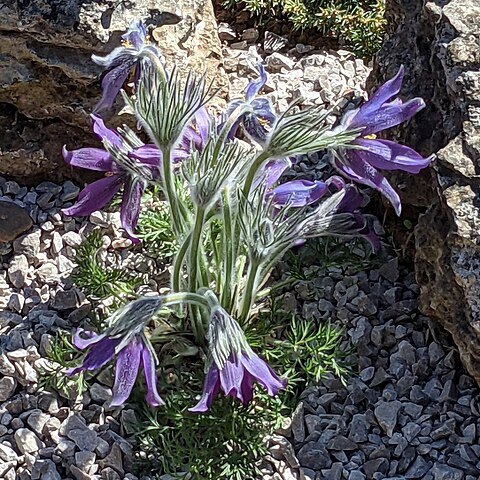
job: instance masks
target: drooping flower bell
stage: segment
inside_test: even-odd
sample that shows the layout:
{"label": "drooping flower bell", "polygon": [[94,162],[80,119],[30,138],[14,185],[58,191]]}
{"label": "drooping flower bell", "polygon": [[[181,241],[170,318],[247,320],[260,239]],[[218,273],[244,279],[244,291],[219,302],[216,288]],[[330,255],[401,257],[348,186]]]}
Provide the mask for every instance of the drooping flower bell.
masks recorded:
{"label": "drooping flower bell", "polygon": [[74,375],[82,371],[90,371],[99,369],[115,357],[115,376],[111,406],[120,406],[128,399],[135,383],[141,363],[142,364],[147,388],[146,399],[147,403],[154,408],[165,404],[158,393],[155,366],[157,362],[153,348],[144,332],[145,325],[162,306],[162,299],[158,297],[144,297],[128,304],[113,315],[110,326],[101,334],[78,329],[74,336],[73,343],[80,350],[88,350],[82,365],[67,370],[67,375]]}
{"label": "drooping flower bell", "polygon": [[114,49],[111,53],[104,57],[96,55],[92,55],[92,60],[105,68],[107,73],[103,76],[102,85],[103,94],[101,99],[95,108],[95,112],[99,112],[103,110],[111,108],[114,101],[120,90],[133,72],[133,80],[136,85],[140,77],[141,61],[150,58],[161,58],[160,52],[155,45],[147,42],[147,29],[141,20],[134,20],[131,23],[127,32],[122,35],[123,45]]}
{"label": "drooping flower bell", "polygon": [[280,389],[285,388],[287,382],[277,376],[268,364],[252,351],[238,322],[234,319],[217,303],[211,310],[210,322],[208,331],[209,349],[209,366],[205,378],[202,396],[197,404],[188,411],[200,413],[207,411],[212,404],[214,397],[222,390],[225,395],[235,397],[245,405],[251,401],[253,397],[254,382],[258,382],[271,396],[277,395]]}
{"label": "drooping flower bell", "polygon": [[333,163],[335,168],[348,178],[376,189],[386,197],[393,205],[397,214],[401,213],[401,204],[399,196],[388,181],[378,170],[401,170],[415,174],[430,164],[434,157],[432,156],[425,158],[411,148],[392,141],[375,138],[375,134],[408,120],[426,105],[422,98],[414,98],[404,103],[398,98],[390,100],[400,92],[404,74],[403,65],[394,77],[378,88],[371,98],[358,109],[347,112],[334,132],[361,130],[359,135],[352,143],[355,148],[342,150],[336,154]]}

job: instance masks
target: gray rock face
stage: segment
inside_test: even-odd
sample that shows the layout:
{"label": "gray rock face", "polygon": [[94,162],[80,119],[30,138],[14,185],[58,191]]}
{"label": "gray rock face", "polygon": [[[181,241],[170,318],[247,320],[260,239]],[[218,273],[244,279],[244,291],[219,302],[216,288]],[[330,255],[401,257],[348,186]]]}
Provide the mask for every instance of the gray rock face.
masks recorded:
{"label": "gray rock face", "polygon": [[477,201],[479,190],[478,178],[480,155],[480,25],[480,3],[476,0],[452,0],[448,2],[429,2],[406,0],[387,0],[386,5],[390,35],[377,58],[370,85],[376,84],[393,75],[401,64],[405,64],[406,78],[403,93],[406,97],[421,96],[426,100],[427,107],[410,122],[389,135],[415,148],[424,154],[437,153],[438,158],[431,170],[415,178],[395,175],[395,184],[404,183],[402,197],[406,212],[412,207],[421,207],[424,212],[415,231],[416,245],[416,275],[421,288],[420,307],[424,313],[437,319],[452,335],[467,369],[480,381],[480,331],[478,327],[480,319],[480,250],[479,237],[480,213]]}
{"label": "gray rock face", "polygon": [[[101,69],[90,60],[91,54],[107,54],[118,44],[121,35],[133,19],[142,19],[153,28],[152,35],[159,43],[169,63],[188,69],[206,71],[207,75],[224,94],[227,90],[227,79],[218,69],[221,53],[211,0],[183,0],[174,3],[161,0],[107,1],[85,2],[77,0],[41,0],[33,2],[17,2],[6,0],[0,6],[0,86],[0,128],[5,134],[0,136],[0,174],[6,174],[33,182],[40,177],[56,178],[66,175],[70,170],[64,164],[60,154],[63,143],[78,147],[92,142],[88,116],[99,98],[100,91],[98,79]],[[183,18],[177,25],[160,25],[172,22],[176,12]]]}

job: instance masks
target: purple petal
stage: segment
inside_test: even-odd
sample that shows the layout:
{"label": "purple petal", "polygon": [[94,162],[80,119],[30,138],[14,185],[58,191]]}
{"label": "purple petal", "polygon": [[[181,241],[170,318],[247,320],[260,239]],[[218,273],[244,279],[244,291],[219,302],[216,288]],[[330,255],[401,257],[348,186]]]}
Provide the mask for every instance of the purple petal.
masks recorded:
{"label": "purple petal", "polygon": [[345,192],[344,196],[341,201],[336,210],[336,212],[353,212],[361,207],[363,202],[363,197],[353,185],[349,185],[345,187]]}
{"label": "purple petal", "polygon": [[69,165],[97,171],[112,171],[114,168],[113,160],[109,153],[103,149],[93,148],[82,148],[72,151],[68,151],[64,145],[62,153],[64,159]]}
{"label": "purple petal", "polygon": [[[358,231],[358,234],[369,242],[374,253],[379,251],[381,246],[380,240],[378,236],[370,227],[368,223],[369,222],[365,222],[365,227],[362,229]],[[362,214],[358,214],[356,215],[360,215]]]}
{"label": "purple petal", "polygon": [[336,175],[333,175],[326,180],[326,182],[329,187],[333,186],[334,187],[337,192],[345,187],[345,181],[340,177]]}
{"label": "purple petal", "polygon": [[103,367],[107,362],[111,360],[115,353],[115,349],[122,339],[113,339],[106,337],[100,340],[91,346],[81,366],[69,369],[66,371],[67,375],[74,375],[84,370],[91,371]]}
{"label": "purple petal", "polygon": [[380,86],[367,102],[362,105],[350,122],[350,128],[360,128],[368,123],[367,119],[385,103],[400,92],[404,74],[404,68],[402,65],[395,76]]}
{"label": "purple petal", "polygon": [[401,203],[398,195],[388,181],[375,168],[362,158],[362,151],[358,150],[348,150],[345,154],[348,160],[348,164],[335,161],[334,166],[342,173],[349,178],[355,181],[369,186],[377,190],[385,196],[390,201],[399,216],[401,212]]}
{"label": "purple petal", "polygon": [[247,405],[253,399],[253,395],[255,378],[247,371],[245,371],[244,374],[241,386],[241,389],[243,401],[243,405]]}
{"label": "purple petal", "polygon": [[143,347],[142,343],[138,338],[134,337],[132,341],[124,348],[119,352],[115,367],[115,379],[113,389],[113,397],[110,406],[120,406],[127,400],[133,388],[137,376],[140,363],[140,359]]}
{"label": "purple petal", "polygon": [[133,150],[129,152],[128,156],[137,160],[142,163],[155,167],[159,167],[161,162],[162,154],[161,150],[153,144],[146,144]]}
{"label": "purple petal", "polygon": [[249,102],[255,97],[256,97],[265,84],[267,80],[267,75],[264,68],[262,64],[259,63],[257,66],[259,71],[260,77],[256,79],[251,81],[247,86],[245,93],[246,101]]}
{"label": "purple petal", "polygon": [[108,69],[111,69],[129,60],[132,56],[133,51],[122,46],[123,47],[117,47],[105,56],[101,56],[93,54],[91,57],[95,63]]}
{"label": "purple petal", "polygon": [[120,90],[132,71],[137,61],[134,57],[128,57],[126,60],[110,70],[103,78],[101,85],[103,93],[102,92],[102,97],[96,106],[94,110],[96,112],[111,108]]}
{"label": "purple petal", "polygon": [[273,371],[268,364],[255,354],[250,356],[244,353],[243,353],[240,359],[242,364],[249,373],[251,375],[264,387],[271,396],[275,396],[281,388],[285,388],[287,382],[279,378]]}
{"label": "purple petal", "polygon": [[141,50],[145,43],[145,40],[147,35],[147,31],[145,26],[142,21],[138,20],[133,20],[130,24],[127,32],[122,35],[122,39],[128,42],[137,50]]}
{"label": "purple petal", "polygon": [[189,125],[184,129],[180,143],[177,147],[187,152],[190,152],[192,148],[201,149],[202,143],[202,138],[193,125]]}
{"label": "purple petal", "polygon": [[92,113],[90,116],[92,120],[92,128],[94,132],[101,141],[108,140],[112,144],[118,147],[122,147],[122,140],[116,131],[107,128],[102,118]]}
{"label": "purple petal", "polygon": [[214,397],[219,393],[220,387],[219,371],[215,364],[212,364],[209,369],[206,375],[202,395],[198,403],[193,407],[187,410],[190,412],[201,413],[207,411],[211,407]]}
{"label": "purple petal", "polygon": [[144,189],[144,183],[140,180],[130,180],[125,183],[120,213],[121,225],[133,243],[139,243],[139,239],[135,236],[134,231],[138,221],[142,196]]}
{"label": "purple petal", "polygon": [[358,138],[354,143],[362,146],[365,150],[361,152],[362,158],[373,166],[380,169],[387,170],[402,170],[407,172],[416,174],[429,165],[433,159],[433,156],[424,158],[414,150],[408,147],[392,141],[384,140],[378,140]]}
{"label": "purple petal", "polygon": [[258,186],[260,183],[268,189],[275,185],[281,177],[287,168],[291,167],[291,162],[289,158],[281,158],[279,159],[271,160],[266,163],[262,168],[262,170],[255,180],[254,184],[254,188]]}
{"label": "purple petal", "polygon": [[105,334],[98,334],[92,331],[87,331],[81,328],[78,328],[75,333],[73,337],[73,343],[76,348],[80,350],[83,350],[88,347],[96,343],[105,337]]}
{"label": "purple petal", "polygon": [[253,114],[248,114],[244,116],[242,121],[243,127],[248,136],[256,142],[261,145],[265,143],[269,131],[264,124],[262,124],[259,118]]}
{"label": "purple petal", "polygon": [[272,104],[270,99],[263,97],[254,99],[251,103],[252,109],[254,114],[259,118],[270,125],[274,123],[277,117],[274,112]]}
{"label": "purple petal", "polygon": [[87,186],[81,191],[77,202],[72,206],[62,210],[66,215],[73,216],[85,216],[89,215],[93,212],[99,210],[104,207],[107,203],[111,201],[114,196],[119,190],[123,181],[122,177],[118,175],[112,175],[96,181]]}
{"label": "purple petal", "polygon": [[198,110],[197,110],[194,116],[195,124],[201,140],[200,144],[196,144],[196,146],[200,151],[204,147],[209,137],[210,129],[210,125],[212,120],[208,113],[207,109],[204,107],[202,107]]}
{"label": "purple petal", "polygon": [[318,181],[313,182],[306,180],[294,180],[282,184],[276,187],[271,193],[273,197],[273,202],[278,205],[287,205],[294,207],[302,207],[316,202],[327,192],[328,188],[324,182]]}
{"label": "purple petal", "polygon": [[156,375],[154,359],[152,358],[152,354],[148,348],[144,344],[142,352],[142,360],[147,390],[146,400],[148,404],[152,407],[157,407],[165,404],[164,402],[158,393],[157,388],[157,379]]}
{"label": "purple petal", "polygon": [[403,104],[401,101],[396,101],[386,104],[375,110],[363,115],[359,119],[358,115],[354,118],[349,127],[351,129],[364,127],[360,134],[363,136],[368,135],[385,130],[400,124],[409,119],[425,107],[425,102],[420,98],[414,98]]}
{"label": "purple petal", "polygon": [[243,401],[241,386],[244,373],[244,369],[237,355],[232,355],[220,370],[219,374],[221,387],[225,395],[235,397]]}

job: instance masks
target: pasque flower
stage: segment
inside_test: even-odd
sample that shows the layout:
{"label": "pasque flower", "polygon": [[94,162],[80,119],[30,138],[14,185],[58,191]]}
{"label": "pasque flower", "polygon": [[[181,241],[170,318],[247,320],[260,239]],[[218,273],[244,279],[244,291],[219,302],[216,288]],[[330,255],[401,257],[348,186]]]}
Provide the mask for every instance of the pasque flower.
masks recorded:
{"label": "pasque flower", "polygon": [[421,98],[414,98],[404,103],[399,98],[391,99],[400,92],[404,74],[403,65],[394,77],[381,86],[360,108],[349,112],[343,117],[340,124],[333,132],[361,130],[359,136],[351,143],[354,148],[345,150],[335,155],[334,166],[345,176],[355,181],[369,186],[381,192],[393,205],[397,214],[401,213],[401,205],[399,196],[387,180],[378,170],[401,170],[411,173],[418,173],[422,169],[429,165],[434,156],[424,158],[414,150],[408,147],[392,141],[375,138],[375,134],[389,128],[397,125],[409,119],[426,105]]}
{"label": "pasque flower", "polygon": [[103,95],[96,107],[94,112],[98,112],[111,107],[117,95],[124,84],[133,72],[134,78],[134,83],[138,82],[142,59],[147,59],[151,56],[156,57],[160,57],[160,52],[156,46],[146,41],[147,33],[145,25],[139,19],[131,22],[128,31],[122,35],[123,45],[114,49],[111,53],[104,57],[92,55],[92,60],[96,63],[106,68],[107,73],[103,76],[102,85]]}
{"label": "pasque flower", "polygon": [[267,81],[267,76],[263,65],[259,64],[258,66],[260,77],[250,82],[246,88],[245,93],[245,101],[238,99],[233,100],[229,105],[227,114],[231,114],[238,106],[244,103],[250,107],[248,111],[239,118],[232,129],[231,133],[232,137],[241,123],[247,135],[260,145],[264,144],[270,129],[276,118],[272,105],[269,99],[263,97],[256,97]]}
{"label": "pasque flower", "polygon": [[106,142],[123,152],[123,161],[121,165],[106,149],[92,148],[81,148],[77,150],[69,151],[64,147],[63,154],[65,161],[70,165],[87,169],[107,172],[106,176],[86,186],[80,193],[77,203],[70,207],[63,210],[65,214],[73,216],[85,216],[104,207],[124,185],[120,216],[122,226],[132,241],[139,242],[133,232],[137,224],[140,208],[141,197],[149,179],[153,179],[158,175],[161,153],[159,149],[153,144],[140,146],[136,148],[129,146],[118,133],[107,128],[100,117],[92,115],[94,133],[105,143]]}
{"label": "pasque flower", "polygon": [[74,375],[82,371],[91,371],[101,368],[116,356],[115,367],[115,376],[111,406],[120,406],[128,399],[135,383],[141,363],[142,364],[147,388],[146,401],[152,408],[165,404],[158,393],[155,368],[156,360],[153,348],[144,333],[145,324],[161,306],[161,301],[159,297],[145,297],[129,304],[114,315],[115,321],[104,333],[99,334],[81,329],[76,330],[73,340],[74,346],[80,350],[88,350],[82,365],[67,370],[67,375]]}
{"label": "pasque flower", "polygon": [[287,382],[279,378],[265,361],[255,354],[249,345],[241,328],[237,321],[230,316],[219,304],[212,308],[208,333],[209,345],[209,367],[205,378],[202,396],[197,404],[188,411],[193,412],[206,412],[212,404],[214,397],[222,390],[226,396],[231,396],[237,398],[245,405],[252,401],[254,384],[257,381],[271,396],[275,396],[281,388],[285,388]]}
{"label": "pasque flower", "polygon": [[254,183],[254,188],[263,188],[266,193],[266,198],[271,200],[273,204],[278,206],[287,205],[290,207],[303,207],[317,202],[328,190],[328,185],[324,182],[320,181],[300,180],[294,180],[282,183],[278,185],[277,184],[283,173],[291,166],[292,162],[290,158],[281,158],[268,161],[262,168]]}

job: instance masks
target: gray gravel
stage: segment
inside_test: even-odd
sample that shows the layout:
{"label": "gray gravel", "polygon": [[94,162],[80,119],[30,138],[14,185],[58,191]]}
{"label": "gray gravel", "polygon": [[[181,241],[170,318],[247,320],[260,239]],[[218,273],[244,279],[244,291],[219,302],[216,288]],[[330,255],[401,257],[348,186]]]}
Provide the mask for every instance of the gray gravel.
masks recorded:
{"label": "gray gravel", "polygon": [[[302,394],[301,401],[292,418],[288,436],[296,454],[292,469],[300,479],[302,474],[297,467],[297,461],[303,468],[304,478],[311,480],[371,479],[478,480],[480,476],[480,390],[463,368],[451,340],[415,309],[418,290],[412,272],[397,267],[398,261],[394,258],[380,268],[352,274],[347,269],[340,276],[337,268],[327,269],[320,289],[312,282],[297,286],[296,312],[312,312],[312,317],[320,321],[330,319],[345,327],[350,341],[357,353],[351,360],[358,366],[357,373],[348,380],[345,387],[335,376],[328,376],[317,386],[310,387]],[[353,285],[357,296],[351,299],[345,299]],[[326,302],[334,307],[326,311],[318,306]],[[292,311],[291,299],[288,294],[286,303]]]}

